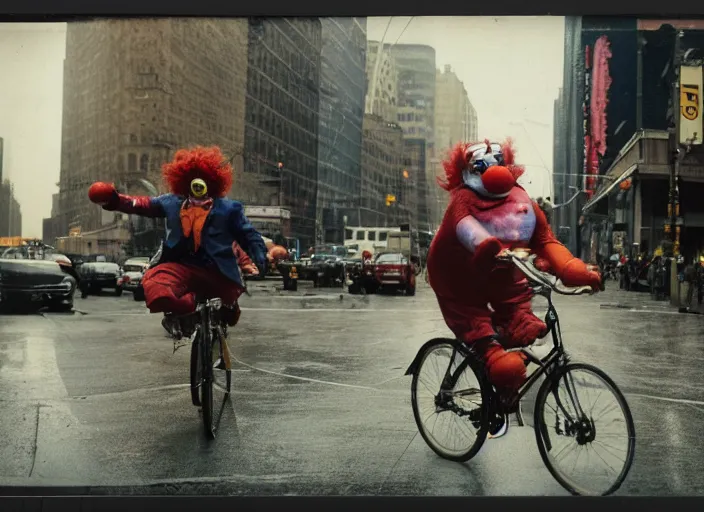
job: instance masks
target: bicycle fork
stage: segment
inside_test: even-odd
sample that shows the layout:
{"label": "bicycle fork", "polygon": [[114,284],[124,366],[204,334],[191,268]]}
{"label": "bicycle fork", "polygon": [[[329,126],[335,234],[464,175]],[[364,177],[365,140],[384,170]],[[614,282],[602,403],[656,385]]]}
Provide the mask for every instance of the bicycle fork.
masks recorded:
{"label": "bicycle fork", "polygon": [[[588,441],[593,434],[593,427],[592,423],[583,410],[577,394],[572,376],[567,372],[563,377],[554,383],[551,392],[555,399],[557,405],[555,430],[558,435],[572,436],[576,435],[580,444]],[[560,380],[564,380],[567,394],[577,418],[573,416],[560,398],[559,389]],[[539,419],[541,431],[545,442],[546,451],[552,450],[552,445],[548,431],[548,428],[542,418]],[[559,415],[560,411],[564,417],[564,424],[560,420]],[[583,429],[587,430],[588,434],[585,435]]]}

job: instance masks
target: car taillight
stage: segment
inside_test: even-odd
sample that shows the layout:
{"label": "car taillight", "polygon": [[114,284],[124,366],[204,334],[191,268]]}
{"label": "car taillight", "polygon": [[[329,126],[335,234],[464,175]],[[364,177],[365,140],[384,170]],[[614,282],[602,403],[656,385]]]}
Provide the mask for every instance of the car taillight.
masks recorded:
{"label": "car taillight", "polygon": [[124,282],[128,282],[130,281],[130,277],[126,275],[122,277],[122,281]]}

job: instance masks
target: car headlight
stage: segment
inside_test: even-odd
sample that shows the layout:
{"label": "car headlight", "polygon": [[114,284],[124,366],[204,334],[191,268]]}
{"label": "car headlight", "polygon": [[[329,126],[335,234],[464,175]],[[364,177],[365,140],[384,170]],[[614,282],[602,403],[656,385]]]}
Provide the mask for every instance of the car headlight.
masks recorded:
{"label": "car headlight", "polygon": [[62,281],[62,283],[61,283],[63,287],[69,289],[73,287],[76,283],[75,279],[71,276],[65,276]]}

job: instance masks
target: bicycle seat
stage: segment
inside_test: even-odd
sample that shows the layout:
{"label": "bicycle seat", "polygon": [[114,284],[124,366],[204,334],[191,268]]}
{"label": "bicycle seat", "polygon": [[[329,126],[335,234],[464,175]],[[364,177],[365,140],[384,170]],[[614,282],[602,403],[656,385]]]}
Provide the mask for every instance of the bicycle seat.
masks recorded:
{"label": "bicycle seat", "polygon": [[216,311],[222,308],[223,304],[222,299],[217,297],[213,298],[207,298],[203,296],[196,295],[196,311],[200,311],[205,308],[211,309]]}

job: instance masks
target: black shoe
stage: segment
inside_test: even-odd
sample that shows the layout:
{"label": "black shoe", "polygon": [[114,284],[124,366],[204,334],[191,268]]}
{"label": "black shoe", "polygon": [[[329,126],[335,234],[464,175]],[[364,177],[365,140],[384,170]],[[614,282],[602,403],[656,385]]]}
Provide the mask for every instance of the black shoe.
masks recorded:
{"label": "black shoe", "polygon": [[164,315],[161,323],[163,327],[169,334],[173,339],[180,340],[183,336],[180,326],[179,318],[172,314],[168,313]]}
{"label": "black shoe", "polygon": [[495,439],[503,436],[507,433],[509,426],[509,419],[508,415],[500,414],[501,415],[496,414],[490,421],[490,423],[488,439]]}

